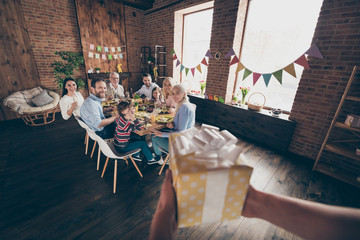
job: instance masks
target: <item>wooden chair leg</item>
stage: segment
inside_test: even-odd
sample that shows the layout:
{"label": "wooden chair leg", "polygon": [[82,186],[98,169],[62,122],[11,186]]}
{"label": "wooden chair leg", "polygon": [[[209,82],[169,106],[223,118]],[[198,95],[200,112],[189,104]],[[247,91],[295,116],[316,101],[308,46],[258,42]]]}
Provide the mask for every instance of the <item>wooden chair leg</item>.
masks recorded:
{"label": "wooden chair leg", "polygon": [[97,165],[97,172],[99,169],[99,165],[100,161],[101,151],[100,147],[98,147],[98,152]]}
{"label": "wooden chair leg", "polygon": [[143,176],[139,169],[137,165],[132,157],[133,156],[129,156],[133,164],[141,177],[143,177]]}
{"label": "wooden chair leg", "polygon": [[88,135],[87,131],[86,133],[84,143],[85,145],[87,143]]}
{"label": "wooden chair leg", "polygon": [[94,157],[93,156],[93,155],[96,145],[96,143],[98,142],[94,141],[92,152],[90,158]]}
{"label": "wooden chair leg", "polygon": [[114,176],[113,191],[114,195],[116,193],[116,189],[117,175],[117,161],[115,158],[114,172]]}
{"label": "wooden chair leg", "polygon": [[124,157],[124,159],[128,167],[128,161],[126,157]]}
{"label": "wooden chair leg", "polygon": [[160,170],[159,173],[160,176],[165,166],[167,161],[168,161],[169,155],[167,155]]}
{"label": "wooden chair leg", "polygon": [[104,167],[102,173],[101,177],[102,179],[104,174],[108,163],[109,157],[107,157]]}
{"label": "wooden chair leg", "polygon": [[86,138],[86,142],[85,155],[87,155],[88,147],[89,140],[89,136],[87,133]]}

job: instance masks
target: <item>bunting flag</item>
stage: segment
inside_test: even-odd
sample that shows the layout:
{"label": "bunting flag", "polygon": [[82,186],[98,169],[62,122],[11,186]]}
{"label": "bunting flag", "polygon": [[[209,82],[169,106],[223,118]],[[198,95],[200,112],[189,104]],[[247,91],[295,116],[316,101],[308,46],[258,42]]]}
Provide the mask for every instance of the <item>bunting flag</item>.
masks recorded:
{"label": "bunting flag", "polygon": [[262,74],[264,81],[266,85],[266,88],[268,86],[270,79],[272,75],[273,74]]}
{"label": "bunting flag", "polygon": [[105,60],[106,60],[106,55],[104,54],[102,54],[102,59]]}
{"label": "bunting flag", "polygon": [[284,68],[282,69],[284,70],[294,77],[296,78],[295,68],[294,67],[294,63],[292,63],[290,64]]}
{"label": "bunting flag", "polygon": [[230,66],[239,62],[239,60],[237,56],[235,55],[229,65]]}
{"label": "bunting flag", "polygon": [[196,67],[197,70],[201,73],[202,73],[201,68],[201,64],[198,64]]}
{"label": "bunting flag", "polygon": [[108,60],[112,60],[113,58],[111,54],[108,55]]}
{"label": "bunting flag", "polygon": [[246,67],[240,62],[239,62],[237,67],[236,72],[237,73]]}
{"label": "bunting flag", "polygon": [[89,58],[93,58],[93,52],[89,52]]}
{"label": "bunting flag", "polygon": [[245,69],[243,77],[243,81],[244,80],[253,72],[248,69],[246,67]]}
{"label": "bunting flag", "polygon": [[206,66],[208,66],[208,64],[205,57],[204,57],[202,61],[200,62]]}
{"label": "bunting flag", "polygon": [[195,71],[195,68],[191,68],[191,71],[194,78]]}
{"label": "bunting flag", "polygon": [[90,44],[90,50],[94,50],[94,44]]}
{"label": "bunting flag", "polygon": [[189,69],[190,68],[185,68],[185,70],[186,76],[187,76]]}
{"label": "bunting flag", "polygon": [[236,54],[235,53],[232,47],[227,53],[225,57],[223,58],[227,58],[232,56]]}
{"label": "bunting flag", "polygon": [[208,58],[213,58],[213,56],[210,51],[211,50],[208,50],[205,56],[210,57]]}
{"label": "bunting flag", "polygon": [[113,55],[114,59],[118,59],[118,55],[116,54]]}
{"label": "bunting flag", "polygon": [[185,67],[181,64],[180,72],[182,72]]}
{"label": "bunting flag", "polygon": [[299,65],[304,67],[305,69],[310,70],[310,68],[308,64],[308,62],[305,56],[305,54],[301,56],[296,60],[295,59],[295,63],[297,63]]}
{"label": "bunting flag", "polygon": [[100,59],[100,54],[96,53],[95,55],[95,59]]}
{"label": "bunting flag", "polygon": [[171,55],[175,53],[174,49],[172,49],[170,53]]}
{"label": "bunting flag", "polygon": [[117,66],[116,66],[118,70],[118,73],[122,73],[123,72],[122,69],[122,64],[117,64]]}
{"label": "bunting flag", "polygon": [[110,52],[109,51],[108,47],[104,47],[104,51],[106,52]]}
{"label": "bunting flag", "polygon": [[115,47],[111,47],[111,52],[116,52]]}
{"label": "bunting flag", "polygon": [[272,75],[278,80],[281,85],[282,83],[282,71],[284,70],[280,69],[282,70],[279,70],[273,73]]}
{"label": "bunting flag", "polygon": [[173,60],[173,61],[177,59],[177,55],[175,54],[174,53]]}
{"label": "bunting flag", "polygon": [[119,54],[119,59],[123,59],[123,54]]}
{"label": "bunting flag", "polygon": [[117,52],[121,52],[121,47],[117,47]]}
{"label": "bunting flag", "polygon": [[259,73],[255,73],[254,71],[253,76],[253,85],[255,85],[258,80],[261,76],[261,74]]}
{"label": "bunting flag", "polygon": [[100,52],[101,52],[102,49],[101,46],[97,46],[97,51]]}
{"label": "bunting flag", "polygon": [[314,44],[304,53],[306,54],[310,56],[311,56],[319,58],[324,59],[324,58],[316,44]]}
{"label": "bunting flag", "polygon": [[180,66],[180,61],[178,60],[177,59],[176,68],[179,64]]}

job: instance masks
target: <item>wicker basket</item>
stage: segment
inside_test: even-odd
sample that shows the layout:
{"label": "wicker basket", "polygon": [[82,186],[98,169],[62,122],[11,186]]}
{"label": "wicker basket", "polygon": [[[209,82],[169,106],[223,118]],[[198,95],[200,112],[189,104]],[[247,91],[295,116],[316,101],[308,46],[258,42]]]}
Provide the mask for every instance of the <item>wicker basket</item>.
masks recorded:
{"label": "wicker basket", "polygon": [[[255,92],[251,94],[248,99],[248,109],[250,110],[259,111],[264,107],[266,100],[265,96],[261,93],[259,92]],[[251,103],[251,98],[254,94],[258,94],[262,95],[262,96],[264,100],[263,104],[261,104]]]}

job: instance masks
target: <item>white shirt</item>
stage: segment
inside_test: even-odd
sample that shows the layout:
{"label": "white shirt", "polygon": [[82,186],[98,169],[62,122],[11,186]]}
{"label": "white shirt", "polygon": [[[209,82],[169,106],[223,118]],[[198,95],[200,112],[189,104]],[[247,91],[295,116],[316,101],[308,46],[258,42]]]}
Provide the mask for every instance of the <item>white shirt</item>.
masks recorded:
{"label": "white shirt", "polygon": [[124,93],[124,89],[122,85],[118,84],[117,88],[115,89],[111,83],[111,81],[107,86],[108,90],[107,88],[106,96],[111,95],[114,97],[115,97],[115,93],[119,99],[120,96],[120,98],[124,98],[125,97]]}
{"label": "white shirt", "polygon": [[65,95],[61,98],[59,103],[63,119],[68,120],[71,116],[68,115],[67,112],[71,107],[71,104],[76,101],[78,102],[78,103],[77,107],[74,108],[73,113],[74,116],[79,116],[80,118],[80,108],[84,101],[84,99],[80,92],[76,91],[78,92],[75,92],[74,96],[72,97]]}
{"label": "white shirt", "polygon": [[158,87],[160,87],[157,84],[152,82],[150,85],[150,87],[148,87],[145,85],[142,86],[136,93],[136,94],[140,95],[140,96],[144,94],[147,98],[151,99],[152,97],[152,92],[153,88]]}

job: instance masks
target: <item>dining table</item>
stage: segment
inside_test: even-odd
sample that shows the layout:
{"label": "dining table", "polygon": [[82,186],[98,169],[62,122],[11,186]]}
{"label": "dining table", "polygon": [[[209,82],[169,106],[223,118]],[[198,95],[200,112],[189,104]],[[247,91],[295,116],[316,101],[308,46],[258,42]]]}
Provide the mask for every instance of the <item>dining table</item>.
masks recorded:
{"label": "dining table", "polygon": [[[134,108],[135,112],[135,117],[139,119],[143,126],[143,128],[144,129],[135,131],[133,132],[140,136],[144,136],[148,134],[151,134],[151,130],[155,129],[158,130],[165,129],[168,122],[172,122],[175,114],[174,112],[168,112],[168,108],[156,108],[148,109],[139,107],[135,107],[137,108]],[[122,100],[115,99],[117,100],[111,100],[103,101],[101,105],[105,108],[113,106],[117,106],[117,104]],[[113,111],[108,113],[109,117],[117,112],[117,110],[116,110]],[[128,101],[132,101],[134,100],[128,99]]]}

